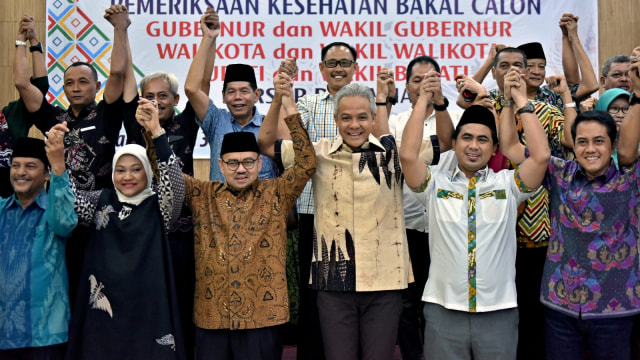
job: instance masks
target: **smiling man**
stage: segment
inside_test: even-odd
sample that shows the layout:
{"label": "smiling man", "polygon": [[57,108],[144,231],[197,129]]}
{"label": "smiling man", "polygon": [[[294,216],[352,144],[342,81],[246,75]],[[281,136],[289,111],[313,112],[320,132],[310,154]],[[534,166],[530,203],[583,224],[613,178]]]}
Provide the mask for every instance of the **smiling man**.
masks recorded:
{"label": "smiling man", "polygon": [[[258,87],[253,67],[245,64],[227,64],[222,90],[223,101],[226,105],[226,109],[218,108],[209,97],[208,92],[203,90],[202,83],[209,81],[205,76],[208,62],[214,67],[210,57],[215,57],[216,40],[220,33],[220,24],[218,15],[212,8],[208,8],[200,21],[203,38],[189,70],[185,83],[185,92],[195,112],[198,122],[204,133],[210,148],[210,180],[224,181],[224,177],[219,164],[221,146],[224,135],[231,132],[251,132],[257,137],[263,118],[255,106],[260,97],[261,91]],[[276,176],[276,170],[270,159],[264,159],[260,173],[260,178],[272,178]]]}
{"label": "smiling man", "polygon": [[289,302],[286,272],[286,224],[287,214],[315,170],[316,158],[307,134],[296,115],[286,120],[296,147],[293,158],[296,163],[281,175],[271,179],[259,179],[259,173],[266,160],[260,155],[254,134],[247,132],[232,132],[224,135],[217,163],[226,181],[201,181],[185,174],[186,188],[185,203],[193,214],[196,279],[193,317],[196,327],[196,349],[197,359],[219,360],[240,359],[280,360],[282,356],[283,337],[281,325],[289,321]]}
{"label": "smiling man", "polygon": [[[541,182],[550,151],[541,125],[535,114],[535,107],[527,101],[524,81],[515,70],[509,81],[504,83],[505,97],[514,104],[503,112],[502,124],[513,118],[513,107],[516,107],[531,148],[531,157],[514,170],[493,171],[486,165],[499,146],[494,113],[483,106],[474,105],[465,110],[452,136],[452,146],[459,165],[452,171],[442,171],[426,165],[419,157],[420,142],[423,136],[424,117],[417,113],[412,114],[404,130],[400,155],[406,182],[414,191],[426,193],[426,205],[433,216],[429,217],[431,265],[423,296],[426,324],[424,336],[424,354],[427,359],[515,359],[518,330],[518,317],[515,280],[516,240],[515,228],[518,207]],[[422,87],[419,99],[414,108],[423,107],[432,101],[433,93]]]}
{"label": "smiling man", "polygon": [[[319,69],[327,83],[325,92],[314,94],[308,94],[298,99],[296,105],[304,125],[312,141],[319,141],[323,139],[334,139],[338,134],[338,129],[334,120],[333,113],[334,96],[341,88],[350,83],[358,69],[357,52],[355,48],[345,42],[333,42],[324,46],[321,51],[321,61],[318,65]],[[314,206],[312,182],[309,182],[297,203],[299,240],[298,245],[298,257],[300,273],[299,282],[300,293],[298,331],[298,347],[297,358],[307,360],[319,360],[324,359],[322,342],[318,320],[317,307],[315,303],[316,293],[309,288],[309,281],[313,239],[314,235]],[[295,59],[287,59],[281,62],[280,71],[294,78],[297,67]],[[265,116],[265,122],[271,121],[269,116],[284,118],[284,111],[270,112]],[[278,128],[278,134],[285,138],[287,137]]]}
{"label": "smiling man", "polygon": [[[0,359],[63,359],[66,346],[70,313],[67,274],[65,264],[65,242],[77,224],[77,216],[74,210],[74,197],[64,163],[62,140],[66,127],[61,124],[47,133],[47,151],[43,140],[25,137],[16,140],[10,172],[10,182],[15,194],[7,198],[0,198],[0,229],[3,235],[0,239],[0,309],[0,323],[3,329],[3,335],[0,339]],[[44,183],[50,181],[49,193],[44,188]]]}
{"label": "smiling man", "polygon": [[[358,358],[358,349],[361,345],[362,358],[370,360],[391,358],[394,350],[399,318],[402,308],[401,291],[407,287],[410,272],[402,203],[402,178],[395,139],[389,133],[385,100],[388,93],[388,86],[383,80],[387,73],[378,77],[377,99],[373,98],[372,92],[367,86],[352,83],[344,86],[336,93],[333,105],[333,117],[339,136],[332,139],[320,139],[314,143],[318,164],[316,172],[312,178],[314,182],[313,194],[315,214],[323,214],[314,218],[315,236],[312,240],[311,287],[318,292],[317,303],[326,359],[354,360]],[[261,152],[276,159],[285,168],[294,164],[292,154],[297,144],[275,138],[278,126],[275,117],[267,117],[272,121],[265,121],[259,136]],[[429,163],[438,156],[437,136],[421,140],[422,147],[421,160]],[[281,73],[275,81],[276,94],[290,89],[289,77]],[[282,103],[287,109],[288,96],[275,96],[270,111],[278,111]]]}

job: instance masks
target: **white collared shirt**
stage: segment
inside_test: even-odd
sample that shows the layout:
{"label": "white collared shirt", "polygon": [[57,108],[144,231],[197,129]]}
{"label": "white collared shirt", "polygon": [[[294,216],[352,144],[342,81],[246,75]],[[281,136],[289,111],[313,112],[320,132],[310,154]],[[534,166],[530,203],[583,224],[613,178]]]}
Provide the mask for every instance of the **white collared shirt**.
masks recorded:
{"label": "white collared shirt", "polygon": [[[484,312],[517,307],[515,279],[516,236],[515,232],[518,205],[529,197],[529,190],[519,181],[517,170],[502,170],[496,174],[486,166],[480,173],[475,186],[470,189],[470,180],[463,172],[456,168],[453,172],[433,170],[425,190],[430,217],[430,245],[431,262],[428,279],[423,296],[423,301],[438,304],[448,309],[471,312]],[[475,194],[470,202],[468,194]],[[475,228],[473,223],[475,217]]]}
{"label": "white collared shirt", "polygon": [[[424,205],[425,201],[423,193],[414,193],[405,183],[403,187],[403,201],[405,221],[405,228],[429,233],[428,210]],[[389,117],[389,126],[391,134],[399,141],[401,141],[404,130],[413,110],[411,109],[404,112]],[[454,152],[450,150],[440,154],[440,158],[438,164],[433,166],[434,169],[452,171],[457,165],[457,161]],[[433,135],[436,135],[436,113],[434,109],[424,122],[423,138],[428,138]],[[455,129],[460,119],[461,115],[460,111],[448,111]]]}

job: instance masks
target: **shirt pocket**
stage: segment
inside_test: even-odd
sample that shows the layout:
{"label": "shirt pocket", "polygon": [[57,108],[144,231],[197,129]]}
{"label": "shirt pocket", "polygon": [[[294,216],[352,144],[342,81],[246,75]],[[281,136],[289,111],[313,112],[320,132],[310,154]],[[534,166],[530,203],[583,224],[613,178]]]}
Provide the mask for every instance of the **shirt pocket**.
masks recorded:
{"label": "shirt pocket", "polygon": [[481,206],[481,215],[483,220],[487,223],[497,223],[503,221],[507,210],[506,191],[504,190],[492,190],[480,194],[479,199]]}
{"label": "shirt pocket", "polygon": [[463,194],[453,191],[441,189],[438,189],[437,194],[436,206],[435,213],[438,220],[446,222],[457,222],[461,221],[463,211],[465,204]]}

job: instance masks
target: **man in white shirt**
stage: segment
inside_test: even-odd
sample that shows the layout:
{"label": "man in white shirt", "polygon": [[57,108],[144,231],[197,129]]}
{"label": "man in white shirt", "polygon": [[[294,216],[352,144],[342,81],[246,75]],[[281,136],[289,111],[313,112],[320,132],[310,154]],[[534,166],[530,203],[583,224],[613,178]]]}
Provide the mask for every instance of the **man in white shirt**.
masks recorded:
{"label": "man in white shirt", "polygon": [[[403,360],[423,360],[422,334],[424,326],[421,297],[427,279],[430,261],[428,246],[429,237],[428,230],[428,212],[422,200],[406,186],[403,186],[403,195],[405,224],[411,262],[415,282],[410,284],[408,288],[403,292],[403,308],[398,329],[398,340]],[[402,137],[403,131],[412,113],[420,94],[420,88],[425,75],[430,71],[440,72],[440,66],[434,59],[428,56],[420,56],[410,61],[407,70],[406,91],[409,95],[412,105],[411,109],[396,115],[391,115],[389,119],[389,127],[392,135],[399,141]],[[454,127],[458,123],[461,113],[456,111],[447,111],[448,100],[443,96],[439,78],[435,78],[438,90],[434,96],[433,103],[427,104],[426,115],[423,122],[424,126],[423,137],[428,138],[436,133],[436,118],[442,124],[447,124],[450,117]],[[440,155],[437,168],[443,170],[452,170],[456,167],[455,154],[449,150]],[[447,144],[440,144],[441,151],[450,148],[450,138]],[[391,83],[391,87],[395,88],[395,84]]]}
{"label": "man in white shirt", "polygon": [[[498,147],[498,141],[494,113],[483,106],[472,106],[464,112],[451,140],[458,164],[454,171],[444,171],[431,168],[418,158],[427,107],[434,99],[433,79],[440,76],[434,70],[425,75],[419,97],[403,134],[400,157],[406,182],[414,191],[426,193],[428,211],[435,216],[429,218],[431,266],[423,297],[426,323],[424,348],[425,358],[468,359],[512,359],[516,357],[518,318],[515,282],[516,237],[513,230],[517,220],[517,208],[542,181],[550,155],[545,133],[535,113],[535,109],[526,99],[526,86],[517,69],[513,67],[505,79],[505,99],[513,99],[514,105],[503,109],[502,119],[512,118],[516,108],[529,143],[530,156],[516,170],[506,170],[495,173],[486,166]],[[501,144],[502,148],[519,145],[515,144]]]}

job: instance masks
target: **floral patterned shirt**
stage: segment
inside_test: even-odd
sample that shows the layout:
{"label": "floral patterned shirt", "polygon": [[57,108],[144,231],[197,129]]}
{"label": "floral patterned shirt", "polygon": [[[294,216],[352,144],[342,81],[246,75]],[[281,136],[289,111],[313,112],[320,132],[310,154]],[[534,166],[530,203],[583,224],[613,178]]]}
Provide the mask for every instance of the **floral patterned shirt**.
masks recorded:
{"label": "floral patterned shirt", "polygon": [[541,286],[541,301],[544,305],[571,316],[584,319],[629,316],[640,312],[640,272],[638,258],[638,220],[640,212],[639,197],[640,168],[637,162],[618,171],[612,161],[607,173],[589,180],[579,163],[551,157],[548,167],[548,171],[543,184],[549,191],[550,199],[551,236]]}

